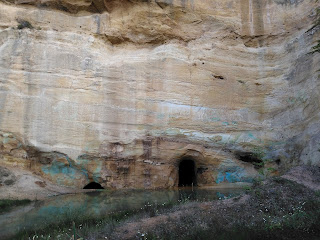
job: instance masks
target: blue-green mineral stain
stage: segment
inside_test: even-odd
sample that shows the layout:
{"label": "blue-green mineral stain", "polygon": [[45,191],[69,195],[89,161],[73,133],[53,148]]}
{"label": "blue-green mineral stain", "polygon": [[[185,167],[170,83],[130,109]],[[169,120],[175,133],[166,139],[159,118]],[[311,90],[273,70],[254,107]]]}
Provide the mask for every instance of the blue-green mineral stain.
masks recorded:
{"label": "blue-green mineral stain", "polygon": [[257,140],[257,138],[250,132],[249,131],[248,136],[249,138]]}
{"label": "blue-green mineral stain", "polygon": [[10,140],[10,138],[6,137],[3,139],[3,144],[7,144]]}
{"label": "blue-green mineral stain", "polygon": [[157,115],[157,119],[164,119],[165,118],[165,114],[161,113],[158,113]]}
{"label": "blue-green mineral stain", "polygon": [[211,117],[211,121],[216,122],[222,121],[219,119],[221,118],[216,117]]}
{"label": "blue-green mineral stain", "polygon": [[[87,174],[83,171],[81,171],[78,167],[74,165],[71,159],[67,156],[63,154],[61,154],[55,153],[58,154],[53,156],[54,159],[50,165],[46,165],[41,168],[44,174],[50,175],[51,177],[56,179],[57,183],[61,184],[62,185],[65,180],[72,180],[81,178],[84,174],[86,178],[88,178],[88,174]],[[61,157],[67,160],[68,163],[58,161],[58,157]]]}
{"label": "blue-green mineral stain", "polygon": [[43,166],[42,169],[42,171],[46,174],[50,174],[48,175],[54,176],[58,174],[63,174],[67,175],[65,177],[69,178],[74,179],[77,172],[75,169],[70,166],[65,166],[65,164],[57,161],[53,161],[51,165],[47,166]]}
{"label": "blue-green mineral stain", "polygon": [[216,184],[217,182],[218,184],[222,182],[224,182],[225,178],[225,174],[221,172],[219,172],[217,176]]}
{"label": "blue-green mineral stain", "polygon": [[253,180],[254,179],[248,176],[247,175],[246,171],[244,168],[238,167],[233,167],[223,170],[221,170],[219,171],[216,179],[216,183],[218,184],[224,182],[232,183],[241,182],[252,182]]}

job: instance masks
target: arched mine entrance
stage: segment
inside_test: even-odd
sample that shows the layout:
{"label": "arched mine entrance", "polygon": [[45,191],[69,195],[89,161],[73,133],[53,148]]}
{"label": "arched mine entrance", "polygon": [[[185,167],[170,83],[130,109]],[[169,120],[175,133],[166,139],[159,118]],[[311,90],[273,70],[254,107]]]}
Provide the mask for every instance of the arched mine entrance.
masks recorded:
{"label": "arched mine entrance", "polygon": [[84,187],[83,189],[104,189],[99,183],[93,182],[91,182],[85,186]]}
{"label": "arched mine entrance", "polygon": [[184,159],[183,158],[179,165],[179,182],[178,186],[187,186],[196,185],[196,178],[195,163],[192,159],[188,158]]}

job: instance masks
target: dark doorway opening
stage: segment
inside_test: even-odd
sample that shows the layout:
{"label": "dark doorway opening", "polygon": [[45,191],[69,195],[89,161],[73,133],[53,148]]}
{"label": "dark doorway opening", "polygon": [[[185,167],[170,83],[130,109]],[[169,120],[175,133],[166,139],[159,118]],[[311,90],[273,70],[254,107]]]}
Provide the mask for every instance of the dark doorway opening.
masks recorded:
{"label": "dark doorway opening", "polygon": [[179,186],[187,186],[196,185],[196,179],[195,168],[195,164],[193,160],[189,159],[185,159],[181,161],[179,165]]}
{"label": "dark doorway opening", "polygon": [[98,183],[94,182],[90,182],[90,183],[86,185],[83,189],[105,189]]}

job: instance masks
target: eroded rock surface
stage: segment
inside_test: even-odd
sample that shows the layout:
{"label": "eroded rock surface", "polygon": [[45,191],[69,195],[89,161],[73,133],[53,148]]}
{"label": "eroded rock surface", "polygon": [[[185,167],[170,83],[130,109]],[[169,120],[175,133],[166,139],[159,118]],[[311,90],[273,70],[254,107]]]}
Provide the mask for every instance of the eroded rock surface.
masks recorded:
{"label": "eroded rock surface", "polygon": [[161,1],[101,1],[9,0],[0,2],[0,130],[0,160],[3,165],[22,167],[60,185],[73,186],[80,188],[93,181],[101,183],[103,187],[125,188],[158,188],[178,186],[179,182],[179,162],[189,159],[195,162],[195,185],[211,185],[236,182],[249,182],[263,175],[276,174],[299,163],[319,165],[320,152],[319,137],[319,81],[317,71],[319,67],[319,56],[307,54],[319,34],[316,29],[310,31],[317,4],[310,1],[251,0]]}
{"label": "eroded rock surface", "polygon": [[9,169],[0,166],[0,186],[6,185],[9,186],[14,184],[16,180],[15,175],[10,171],[9,170]]}

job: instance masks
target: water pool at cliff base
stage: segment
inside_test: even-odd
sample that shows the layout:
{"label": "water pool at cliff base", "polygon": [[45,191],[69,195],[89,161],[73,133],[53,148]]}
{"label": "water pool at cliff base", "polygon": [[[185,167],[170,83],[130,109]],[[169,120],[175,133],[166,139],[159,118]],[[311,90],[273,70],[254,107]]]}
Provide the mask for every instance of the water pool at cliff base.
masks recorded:
{"label": "water pool at cliff base", "polygon": [[24,206],[14,208],[7,212],[0,215],[0,239],[12,239],[19,232],[23,231],[27,232],[40,230],[64,219],[71,218],[76,215],[82,218],[97,219],[107,217],[111,214],[118,213],[123,213],[146,208],[152,206],[159,205],[163,206],[168,205],[173,205],[189,201],[207,201],[223,199],[233,197],[241,194],[245,190],[241,189],[218,189],[220,190],[183,188],[178,190],[119,190],[115,191],[105,190],[83,193],[57,196],[48,198],[47,200],[36,201]]}

